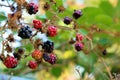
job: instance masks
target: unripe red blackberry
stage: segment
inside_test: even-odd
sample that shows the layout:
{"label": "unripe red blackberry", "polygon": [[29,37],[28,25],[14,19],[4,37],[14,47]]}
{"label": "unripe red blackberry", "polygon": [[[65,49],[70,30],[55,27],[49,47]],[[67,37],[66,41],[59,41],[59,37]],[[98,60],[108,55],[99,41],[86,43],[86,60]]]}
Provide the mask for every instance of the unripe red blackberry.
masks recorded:
{"label": "unripe red blackberry", "polygon": [[26,39],[31,37],[32,35],[32,29],[28,26],[23,26],[20,30],[19,28],[18,35],[18,36],[22,38],[22,39]]}
{"label": "unripe red blackberry", "polygon": [[29,3],[28,6],[27,11],[28,9],[28,12],[30,15],[35,14],[38,12],[38,5],[37,5],[34,3]]}
{"label": "unripe red blackberry", "polygon": [[53,51],[54,47],[54,43],[50,41],[47,41],[43,43],[42,48],[42,50],[43,48],[45,52],[50,53]]}
{"label": "unripe red blackberry", "polygon": [[49,26],[48,29],[47,35],[51,37],[53,37],[57,35],[57,28],[54,26]]}
{"label": "unripe red blackberry", "polygon": [[76,41],[82,41],[83,39],[84,38],[82,34],[76,34]]}
{"label": "unripe red blackberry", "polygon": [[38,29],[42,28],[42,21],[38,20],[33,20],[33,24],[34,28]]}
{"label": "unripe red blackberry", "polygon": [[75,49],[78,51],[81,51],[83,49],[84,45],[83,43],[79,42],[78,41],[75,45]]}
{"label": "unripe red blackberry", "polygon": [[75,10],[73,14],[73,18],[77,19],[82,16],[82,11],[80,10]]}
{"label": "unripe red blackberry", "polygon": [[5,62],[3,62],[6,67],[9,68],[15,68],[16,67],[18,63],[17,59],[13,58],[15,57],[9,56],[3,61]]}
{"label": "unripe red blackberry", "polygon": [[36,59],[34,60],[38,60],[42,59],[42,55],[43,55],[41,51],[40,50],[36,50],[32,52],[32,58]]}
{"label": "unripe red blackberry", "polygon": [[38,65],[36,61],[29,61],[28,66],[28,67],[32,69],[36,69]]}
{"label": "unripe red blackberry", "polygon": [[49,55],[50,59],[48,62],[53,65],[54,64],[56,63],[57,58],[55,54],[52,53]]}
{"label": "unripe red blackberry", "polygon": [[71,23],[72,19],[68,17],[65,17],[64,19],[64,23],[68,25],[69,24]]}

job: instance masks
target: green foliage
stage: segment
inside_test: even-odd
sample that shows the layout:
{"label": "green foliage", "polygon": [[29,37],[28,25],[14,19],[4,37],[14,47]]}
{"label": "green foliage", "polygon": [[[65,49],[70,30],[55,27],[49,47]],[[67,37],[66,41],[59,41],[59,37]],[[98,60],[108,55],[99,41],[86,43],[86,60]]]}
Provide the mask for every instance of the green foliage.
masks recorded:
{"label": "green foliage", "polygon": [[5,12],[0,12],[0,22],[6,20],[7,18],[4,13]]}

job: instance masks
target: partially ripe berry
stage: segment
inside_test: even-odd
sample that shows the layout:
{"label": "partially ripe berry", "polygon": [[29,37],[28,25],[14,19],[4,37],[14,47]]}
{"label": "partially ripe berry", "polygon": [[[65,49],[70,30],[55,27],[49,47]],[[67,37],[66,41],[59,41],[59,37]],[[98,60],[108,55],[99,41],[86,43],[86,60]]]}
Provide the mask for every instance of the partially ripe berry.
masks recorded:
{"label": "partially ripe berry", "polygon": [[53,37],[57,35],[57,28],[54,26],[49,26],[48,29],[47,35],[51,37]]}
{"label": "partially ripe berry", "polygon": [[49,54],[45,53],[43,55],[43,59],[48,62],[50,59],[50,58]]}
{"label": "partially ripe berry", "polygon": [[79,42],[78,41],[75,45],[75,49],[78,51],[81,51],[83,49],[84,45],[83,43]]}
{"label": "partially ripe berry", "polygon": [[43,43],[42,50],[43,48],[45,52],[50,53],[53,51],[54,47],[54,43],[50,41],[47,41]]}
{"label": "partially ripe berry", "polygon": [[82,16],[82,11],[80,10],[75,10],[73,14],[73,18],[77,19]]}
{"label": "partially ripe berry", "polygon": [[28,67],[32,69],[36,69],[38,65],[36,61],[29,61],[28,66]]}
{"label": "partially ripe berry", "polygon": [[32,52],[32,58],[36,59],[34,60],[38,60],[42,59],[42,55],[43,55],[41,51],[40,50],[36,50]]}
{"label": "partially ripe berry", "polygon": [[35,14],[38,12],[38,5],[37,5],[34,3],[29,3],[28,6],[27,11],[28,9],[28,12],[30,15]]}
{"label": "partially ripe berry", "polygon": [[38,29],[42,28],[42,21],[38,20],[33,20],[33,24],[34,28]]}
{"label": "partially ripe berry", "polygon": [[76,41],[82,41],[84,37],[82,34],[76,34]]}
{"label": "partially ripe berry", "polygon": [[72,19],[68,17],[65,17],[64,19],[64,23],[68,25],[69,24],[71,23]]}
{"label": "partially ripe berry", "polygon": [[13,58],[15,57],[9,56],[3,61],[5,62],[3,62],[6,67],[9,68],[15,68],[16,67],[18,63],[17,59]]}
{"label": "partially ripe berry", "polygon": [[53,65],[54,64],[56,63],[57,58],[55,54],[52,53],[48,56],[50,56],[50,60],[48,62]]}

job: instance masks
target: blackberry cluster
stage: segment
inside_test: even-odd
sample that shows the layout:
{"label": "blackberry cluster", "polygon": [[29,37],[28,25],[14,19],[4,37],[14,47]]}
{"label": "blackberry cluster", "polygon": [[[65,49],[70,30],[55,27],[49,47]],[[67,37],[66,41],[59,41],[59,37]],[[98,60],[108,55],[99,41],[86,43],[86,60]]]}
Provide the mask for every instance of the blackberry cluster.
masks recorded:
{"label": "blackberry cluster", "polygon": [[45,43],[44,41],[42,48],[43,48],[45,52],[50,53],[53,51],[54,47],[54,43],[50,41],[46,41]]}
{"label": "blackberry cluster", "polygon": [[29,3],[28,5],[28,9],[27,9],[29,14],[32,15],[32,14],[36,14],[38,11],[38,5],[37,5],[34,3]]}
{"label": "blackberry cluster", "polygon": [[24,39],[30,38],[32,35],[32,30],[29,26],[25,26],[23,27],[19,30],[18,35],[19,36]]}

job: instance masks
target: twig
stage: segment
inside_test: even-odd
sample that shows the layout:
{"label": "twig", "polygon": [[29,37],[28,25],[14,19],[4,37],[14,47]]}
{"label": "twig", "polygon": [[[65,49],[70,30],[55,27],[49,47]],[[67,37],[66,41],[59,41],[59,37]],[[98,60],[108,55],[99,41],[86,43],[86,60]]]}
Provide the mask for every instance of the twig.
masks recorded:
{"label": "twig", "polygon": [[0,4],[0,6],[9,7],[10,7],[10,6],[2,4]]}

